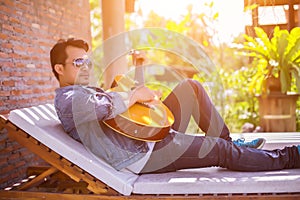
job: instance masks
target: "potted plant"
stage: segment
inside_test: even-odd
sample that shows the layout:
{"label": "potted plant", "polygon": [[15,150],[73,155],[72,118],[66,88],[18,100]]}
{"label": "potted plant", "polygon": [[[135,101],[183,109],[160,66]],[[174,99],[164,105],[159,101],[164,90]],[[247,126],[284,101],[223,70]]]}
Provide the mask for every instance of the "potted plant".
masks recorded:
{"label": "potted plant", "polygon": [[259,102],[259,112],[261,124],[267,131],[275,132],[294,131],[296,118],[295,113],[298,94],[288,94],[288,92],[292,91],[292,86],[294,87],[293,91],[300,90],[300,27],[293,28],[290,32],[286,30],[282,30],[277,26],[273,30],[273,35],[270,39],[265,31],[259,27],[255,27],[255,37],[244,35],[245,40],[238,52],[243,55],[251,58],[252,70],[255,72],[251,76],[252,79],[249,88],[251,92],[255,92],[261,94],[258,96]]}
{"label": "potted plant", "polygon": [[249,88],[252,89],[260,87],[261,93],[265,94],[271,91],[272,93],[272,88],[277,87],[272,83],[280,83],[280,91],[284,93],[291,91],[292,81],[293,77],[297,88],[300,92],[300,27],[293,28],[290,32],[286,30],[281,30],[277,25],[274,29],[273,35],[270,39],[265,31],[259,27],[254,27],[255,31],[256,37],[252,37],[248,35],[244,34],[245,41],[239,51],[244,56],[252,57],[252,63],[256,68],[256,72],[252,79],[252,83]]}

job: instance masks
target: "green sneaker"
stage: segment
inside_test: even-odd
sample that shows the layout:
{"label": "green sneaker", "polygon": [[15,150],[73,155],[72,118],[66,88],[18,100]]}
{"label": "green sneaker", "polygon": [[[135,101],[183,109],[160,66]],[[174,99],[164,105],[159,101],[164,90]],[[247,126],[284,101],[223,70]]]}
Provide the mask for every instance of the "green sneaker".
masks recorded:
{"label": "green sneaker", "polygon": [[245,139],[238,139],[232,142],[238,146],[242,146],[252,148],[261,149],[264,145],[266,141],[264,138],[259,138],[255,139],[249,142],[245,142]]}

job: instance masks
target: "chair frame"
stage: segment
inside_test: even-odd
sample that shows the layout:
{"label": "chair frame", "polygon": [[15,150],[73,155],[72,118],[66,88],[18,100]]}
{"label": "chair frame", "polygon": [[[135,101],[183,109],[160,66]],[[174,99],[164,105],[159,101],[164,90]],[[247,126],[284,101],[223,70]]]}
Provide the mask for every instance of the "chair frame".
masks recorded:
{"label": "chair frame", "polygon": [[[277,200],[282,199],[295,200],[300,198],[300,193],[291,193],[253,194],[219,194],[203,195],[201,194],[197,195],[193,194],[189,195],[188,194],[180,195],[147,195],[133,194],[129,196],[123,196],[113,189],[82,169],[49,148],[9,121],[6,117],[1,115],[0,120],[0,127],[7,129],[9,138],[19,143],[48,163],[51,167],[45,167],[35,168],[41,170],[40,174],[31,180],[9,191],[4,190],[0,190],[0,199],[30,199],[34,198],[39,199],[39,198],[56,199],[105,199],[109,200],[124,199],[163,199],[165,200],[170,199],[174,200],[175,199],[181,200],[182,199],[233,199],[231,200],[239,199],[253,199],[258,200],[262,199]],[[32,190],[32,188],[36,188],[52,176],[59,173],[65,174],[67,179],[72,180],[71,185],[68,185],[69,190],[62,191],[67,193],[44,192]],[[82,192],[85,187],[87,192]]]}

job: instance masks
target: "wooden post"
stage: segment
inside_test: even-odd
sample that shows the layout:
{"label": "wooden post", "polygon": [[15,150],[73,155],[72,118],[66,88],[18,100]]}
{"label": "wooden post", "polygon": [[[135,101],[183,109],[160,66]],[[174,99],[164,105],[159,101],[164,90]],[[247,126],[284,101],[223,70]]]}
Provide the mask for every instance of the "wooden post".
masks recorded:
{"label": "wooden post", "polygon": [[292,1],[293,0],[289,0],[288,3],[289,8],[288,13],[288,30],[291,31],[295,26],[295,16],[294,5]]}
{"label": "wooden post", "polygon": [[127,13],[133,13],[134,11],[135,4],[135,0],[125,0],[125,9]]}
{"label": "wooden post", "polygon": [[[116,53],[110,51],[119,51],[125,48],[125,41],[118,37],[119,41],[117,41],[117,45],[114,47],[109,47],[105,46],[105,40],[112,37],[125,31],[125,21],[124,17],[125,13],[125,0],[102,0],[102,15],[103,25],[104,57],[105,59],[105,54],[111,55]],[[127,62],[125,56],[119,58],[114,62],[108,66],[106,68],[103,75],[104,79],[104,88],[109,89],[116,75],[123,74],[127,72]]]}
{"label": "wooden post", "polygon": [[258,22],[259,17],[258,8],[257,6],[252,12],[252,24],[253,22],[252,26],[254,27],[258,27],[259,25],[259,20]]}
{"label": "wooden post", "polygon": [[296,26],[300,26],[300,3],[298,4],[297,17],[297,21]]}

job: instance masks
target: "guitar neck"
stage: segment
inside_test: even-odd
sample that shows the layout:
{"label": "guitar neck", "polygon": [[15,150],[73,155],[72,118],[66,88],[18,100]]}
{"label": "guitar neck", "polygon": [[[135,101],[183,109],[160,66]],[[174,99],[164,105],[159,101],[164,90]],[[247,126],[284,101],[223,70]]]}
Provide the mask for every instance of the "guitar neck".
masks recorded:
{"label": "guitar neck", "polygon": [[144,80],[144,76],[143,67],[141,66],[137,67],[135,69],[135,76],[136,86],[139,86],[144,85],[145,81]]}
{"label": "guitar neck", "polygon": [[139,86],[144,85],[145,81],[144,78],[143,63],[144,59],[140,58],[138,59],[136,59],[135,66],[135,76],[136,86]]}

